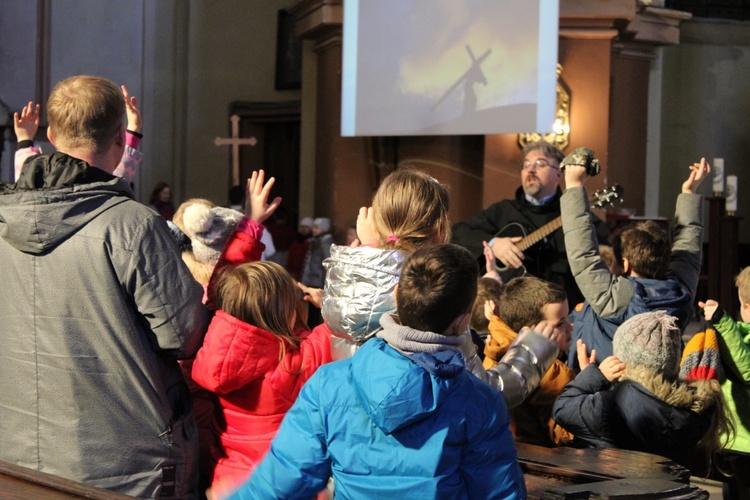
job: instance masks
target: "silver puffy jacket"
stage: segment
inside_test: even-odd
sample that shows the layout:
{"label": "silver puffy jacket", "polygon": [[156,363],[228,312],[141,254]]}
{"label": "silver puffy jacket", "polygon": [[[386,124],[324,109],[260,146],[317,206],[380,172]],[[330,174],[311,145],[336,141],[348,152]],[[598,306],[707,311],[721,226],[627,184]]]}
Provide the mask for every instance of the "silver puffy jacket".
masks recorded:
{"label": "silver puffy jacket", "polygon": [[[360,346],[380,329],[380,317],[386,313],[395,314],[396,310],[394,291],[403,264],[407,256],[404,252],[367,247],[352,248],[344,246],[332,245],[330,258],[323,262],[327,270],[322,311],[323,318],[333,334],[331,341],[333,360],[349,358]],[[462,349],[467,367],[474,375],[502,392],[509,408],[517,407],[536,387],[557,356],[557,345],[533,330],[526,328],[520,332],[499,364],[493,368],[485,371],[468,334]]]}
{"label": "silver puffy jacket", "polygon": [[400,271],[407,256],[403,251],[364,247],[351,248],[346,246],[332,245],[330,258],[326,259],[323,264],[327,271],[324,290],[322,313],[324,319],[334,336],[332,340],[332,351],[334,360],[351,357],[358,347],[380,330],[380,317],[385,313],[396,313],[394,290],[399,278]]}

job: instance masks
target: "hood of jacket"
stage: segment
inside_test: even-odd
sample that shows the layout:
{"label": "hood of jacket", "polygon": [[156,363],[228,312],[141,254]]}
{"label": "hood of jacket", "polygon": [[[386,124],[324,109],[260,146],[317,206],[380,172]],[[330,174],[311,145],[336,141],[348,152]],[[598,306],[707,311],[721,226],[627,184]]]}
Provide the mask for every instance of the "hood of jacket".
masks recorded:
{"label": "hood of jacket", "polygon": [[[440,377],[427,370],[423,359],[421,364],[401,354],[378,337],[365,343],[352,357],[351,364],[353,386],[358,400],[373,423],[385,433],[390,434],[404,427],[420,421],[435,413],[452,392],[463,383],[463,377],[469,375],[464,371],[453,377]],[[450,351],[449,356],[459,359],[464,364],[460,353]],[[437,364],[450,363],[450,360],[442,359]],[[437,354],[446,354],[446,350]]]}
{"label": "hood of jacket", "polygon": [[380,329],[380,318],[385,313],[396,313],[396,305],[394,293],[406,255],[402,251],[365,247],[350,248],[345,246],[333,245],[331,249],[331,256],[323,262],[327,270],[322,311],[322,316],[334,335],[357,342],[364,342]]}
{"label": "hood of jacket", "polygon": [[135,196],[126,181],[89,165],[83,161],[59,152],[48,155],[41,155],[31,158],[24,166],[16,184],[0,183],[0,237],[19,251],[32,254],[42,254],[53,249],[103,212]]}
{"label": "hood of jacket", "polygon": [[[614,404],[623,419],[628,425],[627,433],[640,443],[641,449],[650,450],[653,446],[657,453],[666,449],[692,451],[708,429],[710,422],[710,415],[713,410],[710,399],[712,396],[705,391],[697,390],[685,383],[671,384],[655,375],[642,383],[625,378],[613,387]],[[697,407],[706,408],[701,412],[692,410]],[[627,446],[624,442],[620,445]]]}

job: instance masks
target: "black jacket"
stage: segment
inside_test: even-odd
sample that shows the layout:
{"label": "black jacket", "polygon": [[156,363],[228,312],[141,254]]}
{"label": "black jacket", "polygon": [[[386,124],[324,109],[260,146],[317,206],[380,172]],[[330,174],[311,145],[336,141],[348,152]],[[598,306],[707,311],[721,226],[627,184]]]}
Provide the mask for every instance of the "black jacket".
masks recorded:
{"label": "black jacket", "polygon": [[[613,385],[606,379],[597,366],[592,364],[581,372],[575,379],[566,385],[553,407],[552,416],[557,423],[575,435],[577,443],[590,447],[619,448],[646,452],[666,457],[696,472],[703,468],[702,457],[695,447],[710,427],[710,410],[700,413],[666,403],[650,392],[643,385],[631,380],[624,380]],[[691,391],[687,386],[682,389]]]}
{"label": "black jacket", "polygon": [[[454,225],[452,229],[452,242],[466,248],[480,260],[484,270],[482,241],[489,241],[496,236],[521,236],[520,227],[528,234],[560,216],[560,199],[562,192],[558,189],[555,198],[548,203],[540,206],[531,204],[526,200],[523,189],[519,187],[514,200],[504,200],[490,206],[478,214]],[[556,230],[540,242],[525,251],[524,267],[531,274],[562,286],[566,291],[571,308],[576,304],[583,301],[583,297],[571,273],[565,248],[563,230]],[[594,216],[594,222],[600,244],[606,244],[610,233],[605,224]]]}

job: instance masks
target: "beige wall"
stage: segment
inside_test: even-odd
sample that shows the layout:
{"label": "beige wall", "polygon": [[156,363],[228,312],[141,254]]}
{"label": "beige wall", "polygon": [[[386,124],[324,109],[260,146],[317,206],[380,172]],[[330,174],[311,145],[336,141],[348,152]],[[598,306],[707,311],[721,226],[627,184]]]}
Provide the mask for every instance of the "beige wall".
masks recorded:
{"label": "beige wall", "polygon": [[[674,201],[688,172],[687,167],[705,155],[708,159],[722,156],[725,160],[726,175],[737,174],[739,182],[739,203],[737,215],[745,218],[740,223],[740,243],[750,243],[750,198],[747,193],[750,182],[750,96],[748,83],[750,79],[750,23],[694,19],[683,24],[680,45],[663,49],[663,62],[660,140],[660,182],[659,215],[672,217]],[[711,182],[707,181],[700,192],[711,195]]]}

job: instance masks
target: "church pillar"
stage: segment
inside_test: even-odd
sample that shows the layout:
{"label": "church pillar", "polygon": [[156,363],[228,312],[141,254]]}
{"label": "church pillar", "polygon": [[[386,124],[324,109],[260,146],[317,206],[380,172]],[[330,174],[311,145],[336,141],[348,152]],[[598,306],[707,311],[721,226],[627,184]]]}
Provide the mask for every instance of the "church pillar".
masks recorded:
{"label": "church pillar", "polygon": [[[608,185],[619,184],[624,188],[624,207],[635,209],[637,215],[646,215],[647,170],[649,81],[652,63],[656,58],[655,50],[658,46],[679,44],[679,24],[692,16],[688,13],[667,9],[651,7],[641,7],[637,13],[620,32],[612,47],[612,81],[609,128],[609,158]],[[657,155],[657,163],[654,168],[659,168]]]}
{"label": "church pillar", "polygon": [[290,10],[297,16],[297,35],[314,43],[314,52],[317,59],[317,72],[315,117],[303,116],[303,120],[315,119],[315,185],[305,187],[314,190],[314,216],[330,217],[339,236],[345,232],[348,226],[355,223],[359,207],[369,205],[376,185],[371,182],[372,174],[367,155],[367,139],[359,137],[349,138],[341,137],[341,89],[343,0],[302,0]]}

